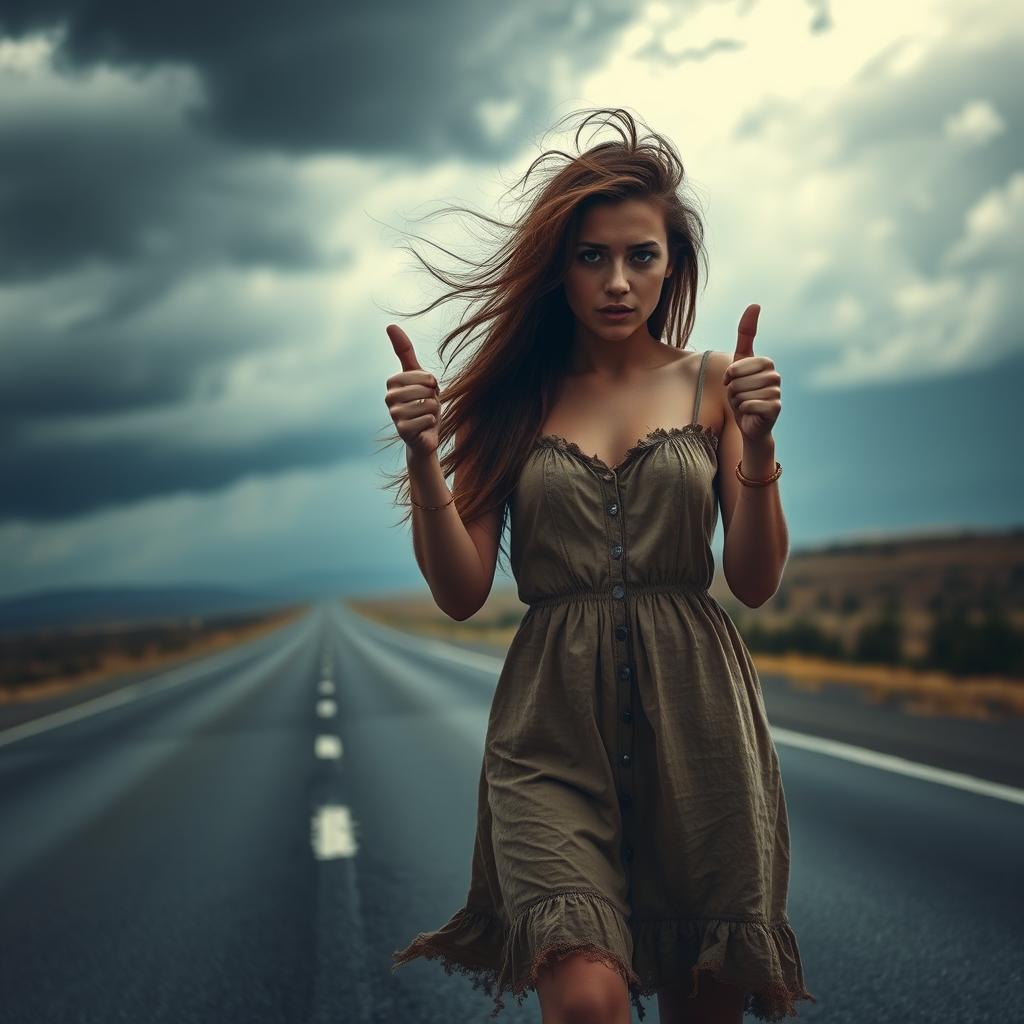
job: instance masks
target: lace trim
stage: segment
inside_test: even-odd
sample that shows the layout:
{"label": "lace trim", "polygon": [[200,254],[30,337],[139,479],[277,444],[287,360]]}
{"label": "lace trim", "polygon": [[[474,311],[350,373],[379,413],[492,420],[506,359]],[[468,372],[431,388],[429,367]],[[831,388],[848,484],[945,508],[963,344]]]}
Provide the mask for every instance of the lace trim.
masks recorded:
{"label": "lace trim", "polygon": [[641,1000],[641,995],[654,996],[655,988],[649,988],[644,992],[639,978],[631,966],[615,953],[592,942],[559,943],[545,947],[536,954],[523,977],[513,982],[510,986],[502,987],[499,969],[470,961],[463,955],[425,937],[418,937],[392,966],[392,973],[400,965],[417,957],[439,961],[447,975],[462,975],[470,981],[474,990],[482,990],[493,1002],[489,1018],[496,1019],[506,1007],[505,994],[509,995],[518,1007],[523,1005],[531,989],[535,989],[542,971],[570,954],[582,954],[589,961],[602,963],[619,973],[626,985],[630,1002],[636,1009],[640,1020],[644,1021],[646,1009]]}
{"label": "lace trim", "polygon": [[[569,954],[581,953],[589,960],[604,963],[618,972],[625,982],[630,1001],[642,1022],[647,1011],[641,999],[654,997],[665,983],[639,977],[632,966],[615,953],[592,942],[558,942],[538,951],[524,974],[509,985],[501,983],[501,969],[472,956],[468,949],[453,947],[451,934],[441,941],[432,933],[420,934],[404,951],[394,951],[392,970],[418,957],[439,961],[447,975],[460,974],[470,979],[474,990],[482,990],[493,1002],[490,1019],[498,1017],[506,1005],[503,997],[508,992],[517,1004],[522,1006],[529,991],[535,989],[541,971]],[[817,1004],[817,999],[798,979],[792,986],[774,979],[745,992],[743,1013],[771,1023],[799,1015],[795,1002],[803,999]],[[466,906],[457,912],[450,923],[457,931],[464,926],[479,937],[486,935],[498,945],[504,945],[508,932],[505,922],[488,910]],[[718,977],[726,962],[719,958],[707,958],[690,966],[689,998],[697,998],[701,972],[709,972],[720,983],[736,987],[736,983]],[[686,919],[646,919],[645,923],[702,923],[720,919],[702,917]],[[577,894],[606,900],[601,894],[588,890],[573,889],[554,895]],[[757,915],[749,919],[734,916],[736,923],[766,925]],[[553,897],[547,896],[533,901],[516,919],[522,921],[531,907]],[[788,919],[766,927],[789,929]]]}
{"label": "lace trim", "polygon": [[614,466],[610,466],[596,454],[591,455],[584,452],[577,443],[555,433],[540,434],[534,443],[538,447],[550,447],[573,455],[596,468],[618,472],[640,452],[673,438],[694,435],[704,440],[713,452],[718,453],[719,434],[710,427],[696,420],[682,426],[668,427],[656,427],[639,438],[636,443],[629,447],[619,462]]}
{"label": "lace trim", "polygon": [[[744,1001],[743,1016],[751,1015],[762,1021],[775,1022],[787,1017],[799,1017],[796,1000],[806,1000],[816,1004],[818,999],[803,986],[793,989],[781,982],[769,982],[757,991],[747,991]],[[703,961],[691,967],[692,987],[689,993],[689,998],[696,998],[698,994],[700,971],[709,971],[718,983],[737,987],[734,982],[720,981],[717,976],[724,966],[724,961],[716,959]],[[645,988],[642,994],[647,995],[652,994]]]}

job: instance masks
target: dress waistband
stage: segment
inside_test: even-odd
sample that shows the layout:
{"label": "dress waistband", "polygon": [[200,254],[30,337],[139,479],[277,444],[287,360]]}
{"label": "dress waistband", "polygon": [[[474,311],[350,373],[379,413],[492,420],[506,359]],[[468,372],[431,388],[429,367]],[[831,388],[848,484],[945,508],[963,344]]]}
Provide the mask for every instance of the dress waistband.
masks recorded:
{"label": "dress waistband", "polygon": [[[550,605],[574,601],[606,601],[625,600],[634,595],[653,593],[708,593],[708,588],[697,583],[686,581],[667,584],[654,584],[634,583],[614,584],[598,589],[594,588],[566,591],[559,593],[546,594],[526,602],[530,607]],[[617,585],[624,588],[623,596],[617,598],[612,588]]]}

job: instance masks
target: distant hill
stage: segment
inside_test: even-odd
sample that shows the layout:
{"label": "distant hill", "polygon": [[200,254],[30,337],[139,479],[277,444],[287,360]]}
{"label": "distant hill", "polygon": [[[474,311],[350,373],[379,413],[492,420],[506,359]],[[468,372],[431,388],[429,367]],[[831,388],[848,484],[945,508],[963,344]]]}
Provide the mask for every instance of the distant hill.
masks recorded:
{"label": "distant hill", "polygon": [[[753,610],[734,598],[722,571],[720,546],[715,550],[716,572],[710,590],[737,625],[752,650],[775,654],[790,652],[858,662],[940,668],[954,673],[991,672],[1024,677],[1024,527],[998,531],[962,531],[946,534],[912,534],[859,539],[791,550],[780,589],[767,603]],[[514,587],[496,585],[484,607],[466,623],[454,623],[435,606],[427,590],[351,600],[353,606],[393,622],[444,628],[461,636],[507,642],[525,611]]]}
{"label": "distant hill", "polygon": [[[271,578],[246,586],[226,586],[191,582],[83,586],[38,590],[0,598],[0,635],[51,627],[106,625],[115,626],[227,614],[256,612],[339,596],[356,591],[365,592],[366,567],[352,567],[341,570],[308,570]],[[394,586],[394,579],[386,572],[375,571],[375,588]]]}
{"label": "distant hill", "polygon": [[282,603],[280,596],[251,592],[246,590],[198,585],[169,585],[165,586],[132,586],[72,588],[42,591],[0,599],[0,633],[11,633],[48,627],[125,624],[269,609]]}

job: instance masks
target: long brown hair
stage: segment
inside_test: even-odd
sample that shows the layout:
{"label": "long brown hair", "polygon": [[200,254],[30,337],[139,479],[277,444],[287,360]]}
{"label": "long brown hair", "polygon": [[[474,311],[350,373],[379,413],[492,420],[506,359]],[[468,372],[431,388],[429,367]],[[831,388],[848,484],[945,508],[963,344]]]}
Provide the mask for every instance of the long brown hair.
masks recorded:
{"label": "long brown hair", "polygon": [[[412,247],[405,246],[434,277],[450,289],[424,308],[405,315],[418,317],[450,299],[464,299],[478,306],[438,344],[439,357],[461,337],[438,380],[442,410],[438,428],[440,465],[446,478],[458,470],[453,503],[465,523],[500,505],[502,537],[508,514],[508,498],[543,425],[571,355],[574,324],[562,285],[580,222],[590,205],[636,197],[655,200],[663,211],[672,272],[663,285],[661,299],[647,323],[651,335],[677,347],[684,348],[693,328],[700,264],[707,268],[703,225],[695,205],[680,194],[684,178],[683,162],[671,142],[656,132],[638,135],[637,119],[623,108],[574,111],[555,124],[585,114],[574,135],[576,155],[553,149],[541,153],[515,185],[525,185],[536,168],[554,160],[556,166],[523,195],[541,190],[522,215],[508,223],[462,206],[446,206],[437,212],[467,212],[499,231],[499,244],[483,262],[456,256],[469,270],[446,272],[435,268]],[[579,139],[587,124],[599,120],[617,131],[619,138],[580,152]],[[385,486],[398,488],[396,504],[407,504],[410,491],[406,467]],[[453,361],[476,339],[479,343],[449,379],[445,379]],[[463,441],[441,456],[444,444],[458,433]],[[401,441],[389,419],[390,438],[385,445]],[[409,506],[400,523],[412,514]]]}

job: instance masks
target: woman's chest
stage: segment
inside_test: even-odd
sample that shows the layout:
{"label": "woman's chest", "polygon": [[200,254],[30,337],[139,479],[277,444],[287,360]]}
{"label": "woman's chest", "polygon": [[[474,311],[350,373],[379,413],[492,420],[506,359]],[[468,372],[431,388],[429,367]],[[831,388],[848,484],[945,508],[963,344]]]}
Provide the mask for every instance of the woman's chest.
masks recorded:
{"label": "woman's chest", "polygon": [[563,536],[632,535],[683,528],[698,530],[713,528],[717,512],[717,434],[697,423],[685,428],[652,432],[633,447],[619,466],[610,467],[597,457],[585,454],[577,446],[554,435],[542,435],[524,465],[510,502],[511,529],[521,536],[546,530],[557,531]]}

